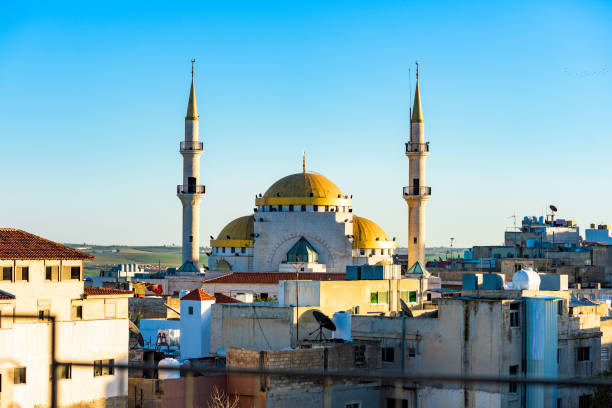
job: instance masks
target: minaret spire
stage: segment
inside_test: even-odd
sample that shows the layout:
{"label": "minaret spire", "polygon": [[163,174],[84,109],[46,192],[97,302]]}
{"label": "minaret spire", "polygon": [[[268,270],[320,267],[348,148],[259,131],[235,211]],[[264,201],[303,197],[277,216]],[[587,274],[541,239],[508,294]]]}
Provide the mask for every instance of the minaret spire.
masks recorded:
{"label": "minaret spire", "polygon": [[195,91],[194,80],[194,69],[195,59],[191,59],[192,68],[191,73],[192,78],[188,104],[187,111],[185,119],[188,120],[198,120],[197,108]]}
{"label": "minaret spire", "polygon": [[305,175],[306,171],[306,160],[305,151],[303,151],[303,172]]}
{"label": "minaret spire", "polygon": [[419,63],[417,60],[416,65],[416,86],[414,98],[414,102],[411,121],[413,123],[423,123],[424,121],[422,114],[420,94],[419,85]]}

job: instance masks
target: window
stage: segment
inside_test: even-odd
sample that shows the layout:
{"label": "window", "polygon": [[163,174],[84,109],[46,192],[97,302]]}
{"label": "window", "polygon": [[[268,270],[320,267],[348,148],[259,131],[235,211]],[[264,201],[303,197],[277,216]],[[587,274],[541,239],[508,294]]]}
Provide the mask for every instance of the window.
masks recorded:
{"label": "window", "polygon": [[[518,365],[514,365],[509,367],[509,375],[512,376],[516,376],[518,373]],[[512,383],[509,383],[509,392],[512,393],[516,393],[518,388],[518,384],[514,382],[510,382]]]}
{"label": "window", "polygon": [[78,266],[72,266],[71,269],[70,275],[70,279],[77,280],[81,279],[80,278],[80,267]]}
{"label": "window", "polygon": [[14,369],[14,384],[25,384],[26,382],[26,367],[20,367]]}
{"label": "window", "polygon": [[516,272],[523,269],[522,264],[515,264],[514,267],[514,271]]}
{"label": "window", "polygon": [[95,360],[94,363],[94,377],[106,375],[114,375],[114,359],[110,359],[108,360]]}
{"label": "window", "polygon": [[590,347],[578,347],[577,350],[577,360],[578,362],[585,361],[589,361],[591,360],[590,351]]}
{"label": "window", "polygon": [[578,408],[591,408],[592,406],[592,398],[590,394],[584,394],[579,396],[579,401]]}
{"label": "window", "polygon": [[413,239],[413,243],[416,244],[417,244],[417,237],[414,237]]}
{"label": "window", "polygon": [[189,315],[193,315],[194,309],[193,311],[193,306],[189,306],[188,311],[188,313]]}
{"label": "window", "polygon": [[417,301],[417,291],[400,291],[400,299],[407,303],[416,303]]}
{"label": "window", "polygon": [[265,300],[267,300],[269,295],[267,294],[269,293],[260,293],[260,296],[259,294],[260,299]]}
{"label": "window", "polygon": [[72,308],[71,314],[71,318],[74,320],[81,319],[83,318],[82,307],[82,305],[73,305]]}
{"label": "window", "polygon": [[193,242],[193,237],[191,234],[189,237],[189,242]]}
{"label": "window", "polygon": [[559,301],[557,302],[558,310],[558,315],[563,316],[564,312],[564,303],[563,301]]}
{"label": "window", "polygon": [[[56,379],[71,379],[72,369],[72,364],[70,363],[66,363],[68,364],[63,364],[56,366]],[[50,368],[50,380],[52,380],[52,375],[51,377],[52,369],[52,365]]]}
{"label": "window", "polygon": [[345,408],[361,408],[361,403],[359,402],[353,402],[345,404]]}
{"label": "window", "polygon": [[306,205],[301,205],[301,211],[304,212],[306,211]]}
{"label": "window", "polygon": [[557,364],[560,364],[561,356],[561,349],[557,349]]}
{"label": "window", "polygon": [[225,253],[225,247],[222,247],[222,253]]}
{"label": "window", "polygon": [[371,298],[370,297],[371,304],[386,304],[387,302],[387,292],[373,292],[370,294]]}
{"label": "window", "polygon": [[52,273],[53,271],[51,266],[46,266],[45,271],[45,279],[48,280],[52,280]]}
{"label": "window", "polygon": [[511,303],[510,306],[510,327],[520,327],[520,303],[516,302],[517,303]]}
{"label": "window", "polygon": [[2,270],[2,280],[11,281],[12,281],[12,267],[3,267]]}
{"label": "window", "polygon": [[405,399],[386,398],[385,403],[385,408],[397,408],[399,407],[404,408],[408,408],[408,401],[409,400]]}
{"label": "window", "polygon": [[365,364],[366,359],[365,358],[365,345],[356,345],[353,347],[354,355],[354,362],[359,365],[364,364]]}
{"label": "window", "polygon": [[235,253],[235,247],[231,247],[231,253]]}
{"label": "window", "polygon": [[242,254],[246,253],[246,248],[245,247],[241,247],[241,253],[244,253]]}
{"label": "window", "polygon": [[29,267],[19,267],[18,269],[18,273],[16,279],[16,280],[21,281],[29,281]]}
{"label": "window", "polygon": [[289,212],[293,212],[294,210],[294,205],[289,205]]}
{"label": "window", "polygon": [[360,249],[360,255],[363,256],[365,255],[365,250],[364,249]]}
{"label": "window", "polygon": [[562,408],[562,400],[563,399],[559,398],[558,397],[557,402],[556,408]]}
{"label": "window", "polygon": [[313,205],[313,211],[316,212],[318,211],[318,205]]}
{"label": "window", "polygon": [[394,348],[392,347],[383,347],[382,349],[381,347],[382,355],[381,360],[384,362],[394,362]]}
{"label": "window", "polygon": [[602,347],[601,350],[601,360],[609,360],[609,349],[606,347]]}
{"label": "window", "polygon": [[327,205],[325,205],[324,210],[326,212],[330,211],[329,210],[329,206]]}
{"label": "window", "polygon": [[416,357],[416,347],[409,347],[408,350],[408,355],[411,359],[412,358]]}

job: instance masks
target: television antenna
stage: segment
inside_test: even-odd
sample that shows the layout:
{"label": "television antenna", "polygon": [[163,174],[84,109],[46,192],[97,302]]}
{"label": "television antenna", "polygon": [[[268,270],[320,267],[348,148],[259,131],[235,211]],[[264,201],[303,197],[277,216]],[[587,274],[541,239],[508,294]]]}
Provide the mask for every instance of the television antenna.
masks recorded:
{"label": "television antenna", "polygon": [[336,331],[336,327],[332,320],[326,315],[320,311],[314,310],[313,315],[315,319],[319,325],[319,327],[310,333],[309,332],[309,336],[313,334],[318,331],[318,336],[320,343],[324,339],[323,330],[324,328],[332,331]]}

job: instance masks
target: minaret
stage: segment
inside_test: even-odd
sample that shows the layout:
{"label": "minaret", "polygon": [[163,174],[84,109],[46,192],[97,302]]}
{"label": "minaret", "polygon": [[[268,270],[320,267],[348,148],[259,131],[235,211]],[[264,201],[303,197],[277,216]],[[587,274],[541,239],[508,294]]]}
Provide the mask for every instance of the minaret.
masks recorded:
{"label": "minaret", "polygon": [[408,218],[408,269],[418,261],[424,266],[425,262],[425,206],[431,195],[431,187],[425,186],[426,166],[426,159],[429,154],[429,142],[424,141],[424,122],[422,114],[419,85],[419,74],[417,61],[416,80],[416,86],[411,120],[410,141],[406,145],[406,155],[409,160],[409,186],[403,188],[403,196],[407,203],[409,211]]}
{"label": "minaret", "polygon": [[192,78],[188,104],[185,120],[185,140],[180,142],[180,152],[183,157],[183,183],[177,186],[177,194],[183,206],[183,223],[182,260],[183,264],[179,270],[195,272],[199,270],[199,207],[205,193],[205,186],[199,184],[199,159],[203,152],[203,143],[198,140],[199,122],[198,118],[194,82],[194,61],[192,58]]}

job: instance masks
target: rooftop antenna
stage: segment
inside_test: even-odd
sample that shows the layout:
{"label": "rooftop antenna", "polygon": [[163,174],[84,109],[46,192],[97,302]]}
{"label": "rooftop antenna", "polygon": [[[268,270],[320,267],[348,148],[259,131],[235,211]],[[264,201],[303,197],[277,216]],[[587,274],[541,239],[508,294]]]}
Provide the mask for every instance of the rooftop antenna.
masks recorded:
{"label": "rooftop antenna", "polygon": [[195,59],[191,59],[191,63],[192,67],[191,69],[192,81],[194,77],[194,69]]}
{"label": "rooftop antenna", "polygon": [[305,151],[303,151],[303,172],[305,175],[306,171],[306,164]]}

